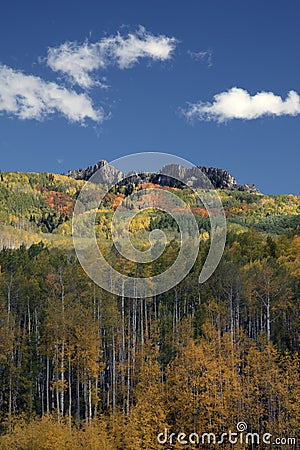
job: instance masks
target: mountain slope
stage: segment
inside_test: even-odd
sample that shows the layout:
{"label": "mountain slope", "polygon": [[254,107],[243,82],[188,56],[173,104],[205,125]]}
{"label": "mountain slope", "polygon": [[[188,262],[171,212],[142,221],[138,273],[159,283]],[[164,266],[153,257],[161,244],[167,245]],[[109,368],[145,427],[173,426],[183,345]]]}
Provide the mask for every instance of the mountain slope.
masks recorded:
{"label": "mountain slope", "polygon": [[[63,246],[67,248],[72,248],[72,215],[75,202],[85,181],[77,178],[90,177],[94,169],[100,168],[100,163],[88,171],[75,172],[67,176],[48,173],[40,173],[0,172],[0,247],[17,247],[22,243],[28,246],[41,240],[50,246]],[[264,233],[279,234],[289,230],[299,230],[300,197],[292,195],[263,195],[252,191],[248,191],[236,184],[235,179],[227,172],[220,169],[207,169],[207,173],[218,188],[219,195],[222,201],[228,221],[228,227],[238,227],[241,232],[253,227]],[[187,188],[178,189],[177,185],[169,186],[171,178],[161,174],[153,175],[149,174],[139,175],[133,174],[127,184],[119,183],[115,189],[106,195],[100,207],[96,225],[98,237],[104,240],[110,238],[110,222],[114,211],[128,194],[149,187],[155,187],[171,190],[189,204],[198,222],[200,229],[209,231],[209,219],[203,205],[198,203],[193,192]],[[143,232],[166,225],[171,226],[167,219],[160,212],[139,213],[135,226],[136,233]],[[105,174],[106,178],[113,177],[119,179],[118,171],[109,169]],[[181,168],[169,166],[170,176],[175,175]],[[188,171],[185,175],[187,182],[194,174]],[[140,206],[144,205],[142,193],[140,199]],[[91,190],[91,202],[93,202],[93,194]],[[98,207],[94,200],[94,207]]]}

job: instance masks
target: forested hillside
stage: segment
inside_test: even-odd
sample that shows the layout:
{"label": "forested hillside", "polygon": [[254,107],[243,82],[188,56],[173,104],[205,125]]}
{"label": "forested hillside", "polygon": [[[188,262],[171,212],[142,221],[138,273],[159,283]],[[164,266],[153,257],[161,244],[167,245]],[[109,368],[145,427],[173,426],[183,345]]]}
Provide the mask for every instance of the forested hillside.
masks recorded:
{"label": "forested hillside", "polygon": [[[55,240],[59,241],[61,245],[71,248],[70,238],[72,231],[71,221],[74,205],[79,193],[85,182],[62,175],[46,173],[6,173],[0,172],[0,225],[1,229],[0,248],[9,247],[18,247],[23,243],[28,245],[42,241],[56,247]],[[220,189],[218,192],[222,200],[228,221],[229,227],[233,224],[234,228],[244,231],[251,228],[274,235],[278,235],[287,230],[294,230],[299,227],[300,197],[291,194],[273,196],[234,190]],[[105,196],[98,213],[97,228],[98,237],[106,239],[109,233],[109,223],[112,213],[128,194],[152,187],[169,189],[184,200],[191,208],[198,220],[200,227],[208,229],[209,225],[208,215],[203,206],[198,204],[195,194],[192,190],[163,187],[148,182],[134,183],[127,185],[116,185],[115,189]],[[155,213],[151,220],[140,220],[138,226],[142,229],[150,230],[159,224],[160,219]],[[91,207],[98,208],[97,199],[91,186],[91,196],[90,203]],[[142,194],[139,204],[143,204]]]}
{"label": "forested hillside", "polygon": [[[24,173],[0,173],[0,423],[0,450],[58,449],[133,450],[185,447],[175,441],[164,446],[158,443],[157,435],[167,429],[174,433],[213,432],[219,436],[243,420],[251,432],[282,437],[297,437],[300,424],[300,198],[293,195],[266,196],[261,194],[226,190],[219,191],[228,220],[226,249],[218,269],[206,283],[199,285],[198,276],[209,249],[210,227],[206,211],[190,189],[168,188],[188,204],[196,216],[200,231],[201,246],[196,264],[187,277],[172,290],[151,298],[135,299],[113,296],[95,285],[83,271],[72,249],[72,213],[76,199],[84,182],[60,175]],[[147,183],[120,187],[107,194],[97,214],[96,234],[109,260],[117,267],[122,266],[110,237],[110,222],[113,212],[128,194],[154,185]],[[156,228],[165,229],[168,239],[165,255],[159,262],[160,271],[169,266],[179,249],[173,221],[166,214],[149,211],[140,213],[132,225],[132,233],[137,238]],[[149,266],[138,266],[140,276],[149,276]],[[91,187],[91,206],[98,207]],[[255,447],[236,444],[233,448],[248,449]],[[142,191],[138,201],[142,209],[144,199]],[[224,443],[223,448],[232,448],[232,444]],[[122,267],[129,272],[133,267]]]}

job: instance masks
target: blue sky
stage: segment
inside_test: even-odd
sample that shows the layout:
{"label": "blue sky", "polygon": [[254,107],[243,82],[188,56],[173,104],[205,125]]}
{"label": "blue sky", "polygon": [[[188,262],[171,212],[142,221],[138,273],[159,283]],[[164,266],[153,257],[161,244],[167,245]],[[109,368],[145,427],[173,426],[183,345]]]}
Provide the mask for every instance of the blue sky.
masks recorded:
{"label": "blue sky", "polygon": [[[158,1],[55,1],[50,2],[12,0],[1,5],[0,26],[0,170],[64,172],[72,168],[85,167],[101,159],[111,160],[130,153],[146,151],[157,151],[175,154],[198,164],[225,168],[233,174],[240,183],[254,182],[264,193],[300,193],[298,173],[299,168],[300,108],[300,3],[296,1],[234,1],[230,0]],[[78,73],[78,56],[88,53],[83,72]]]}

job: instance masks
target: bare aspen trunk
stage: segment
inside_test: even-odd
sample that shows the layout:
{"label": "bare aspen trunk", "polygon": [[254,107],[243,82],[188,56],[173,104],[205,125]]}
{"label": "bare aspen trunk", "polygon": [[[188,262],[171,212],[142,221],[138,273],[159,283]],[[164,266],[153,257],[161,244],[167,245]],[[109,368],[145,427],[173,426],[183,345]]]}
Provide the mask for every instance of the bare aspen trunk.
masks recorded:
{"label": "bare aspen trunk", "polygon": [[70,431],[71,431],[72,421],[72,374],[71,376],[72,371],[71,364],[71,359],[69,355],[68,362],[68,381],[69,399],[68,411],[69,427]]}
{"label": "bare aspen trunk", "polygon": [[149,324],[148,326],[148,311],[146,299],[145,300],[144,308],[145,320],[145,335],[147,340],[149,337],[149,331],[148,327],[149,327],[151,331],[151,314],[149,315],[150,317]]}
{"label": "bare aspen trunk", "polygon": [[77,426],[79,429],[80,423],[80,389],[79,372],[79,366],[77,366],[77,372],[76,389],[76,410]]}
{"label": "bare aspen trunk", "polygon": [[88,397],[87,389],[86,372],[85,368],[84,371],[84,375],[83,392],[84,396],[85,414],[85,421],[88,425],[88,400],[87,395]]}
{"label": "bare aspen trunk", "polygon": [[61,301],[62,323],[62,335],[61,356],[61,368],[60,366],[61,372],[61,379],[60,400],[60,404],[61,416],[64,416],[64,391],[65,377],[64,370],[65,360],[64,362],[65,356],[65,313],[64,292],[64,286],[62,278],[62,274],[60,273],[61,295]]}
{"label": "bare aspen trunk", "polygon": [[121,338],[122,340],[121,355],[121,359],[120,357],[121,363],[121,373],[122,373],[121,377],[121,381],[123,400],[123,406],[125,409],[125,354],[126,350],[125,345],[125,312],[124,291],[124,280],[122,283],[121,309],[122,327],[121,334],[122,334]]}
{"label": "bare aspen trunk", "polygon": [[266,306],[266,316],[267,334],[267,339],[268,343],[270,340],[271,332],[271,328],[270,311],[270,296],[268,292],[268,294]]}
{"label": "bare aspen trunk", "polygon": [[49,373],[50,369],[49,364],[49,356],[47,352],[46,361],[46,410],[48,415],[50,411],[49,396]]}
{"label": "bare aspen trunk", "polygon": [[92,387],[91,378],[89,375],[88,382],[88,423],[91,423],[92,417]]}
{"label": "bare aspen trunk", "polygon": [[137,332],[137,300],[135,297],[133,300],[133,315],[132,334],[132,367],[134,371],[136,354]]}
{"label": "bare aspen trunk", "polygon": [[229,307],[230,309],[229,313],[230,315],[230,329],[231,339],[233,343],[234,335],[234,322],[233,305],[233,293],[232,286],[231,284],[230,291]]}
{"label": "bare aspen trunk", "polygon": [[[98,400],[98,387],[99,381],[98,376],[95,380],[95,392]],[[94,417],[96,417],[98,410],[98,402],[99,401],[95,402],[94,409]]]}
{"label": "bare aspen trunk", "polygon": [[11,369],[10,367],[9,374],[9,393],[8,410],[8,430],[10,434],[12,430],[11,424],[12,416],[12,380]]}
{"label": "bare aspen trunk", "polygon": [[58,379],[59,381],[58,370],[56,370],[56,382],[57,380],[56,387],[56,398],[57,408],[58,422],[60,419],[60,405],[59,392]]}
{"label": "bare aspen trunk", "polygon": [[115,341],[115,337],[114,332],[113,330],[112,343],[112,406],[113,412],[115,412],[116,404],[116,360]]}
{"label": "bare aspen trunk", "polygon": [[174,296],[173,311],[173,334],[172,338],[173,348],[175,347],[175,342],[176,330],[178,322],[177,309],[177,291],[175,288],[174,292]]}
{"label": "bare aspen trunk", "polygon": [[129,415],[130,407],[130,384],[131,378],[130,380],[131,372],[130,364],[131,362],[131,351],[130,344],[131,342],[130,337],[131,333],[130,326],[130,311],[128,314],[128,336],[127,355],[127,387],[126,406],[126,414]]}
{"label": "bare aspen trunk", "polygon": [[63,418],[64,414],[64,386],[65,382],[64,369],[64,357],[65,345],[63,340],[62,344],[61,355],[61,378],[60,397],[60,407],[61,415]]}
{"label": "bare aspen trunk", "polygon": [[39,384],[39,394],[41,398],[41,413],[43,417],[45,414],[44,396],[44,386],[42,382],[42,380]]}
{"label": "bare aspen trunk", "polygon": [[143,303],[144,299],[140,299],[140,327],[141,345],[143,349],[144,343],[144,329],[143,322],[144,318],[143,309]]}

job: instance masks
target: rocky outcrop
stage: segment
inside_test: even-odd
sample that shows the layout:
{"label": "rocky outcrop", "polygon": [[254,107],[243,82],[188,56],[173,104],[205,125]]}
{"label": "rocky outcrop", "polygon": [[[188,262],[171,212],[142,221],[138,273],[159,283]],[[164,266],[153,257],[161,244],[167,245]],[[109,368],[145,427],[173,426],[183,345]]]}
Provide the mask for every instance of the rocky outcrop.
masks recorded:
{"label": "rocky outcrop", "polygon": [[[195,188],[211,189],[211,184],[217,189],[230,190],[238,190],[255,193],[259,192],[253,184],[248,184],[242,185],[238,184],[233,176],[227,171],[223,169],[203,166],[188,168],[175,164],[171,164],[162,168],[161,173],[152,175],[151,180],[152,182],[160,185],[176,187],[181,187],[182,183],[178,182],[178,179],[183,180],[185,185]],[[200,168],[201,173],[198,172]],[[204,174],[205,176],[200,174]],[[208,179],[210,183],[207,180]]]}
{"label": "rocky outcrop", "polygon": [[109,185],[118,183],[123,177],[123,173],[111,165],[110,166],[106,160],[100,160],[93,166],[89,166],[88,168],[84,169],[70,170],[67,174],[67,176],[71,177],[78,180],[84,180],[86,181],[90,179],[92,175],[93,175],[101,169],[102,169],[98,174],[97,178],[95,181],[100,184],[105,184]]}
{"label": "rocky outcrop", "polygon": [[230,189],[228,190],[234,189],[236,185],[237,185],[236,180],[229,172],[223,169],[215,168],[214,167],[198,166],[201,171],[207,176],[216,189]]}
{"label": "rocky outcrop", "polygon": [[[130,184],[134,182],[151,182],[162,186],[179,187],[186,185],[195,188],[201,188],[208,189],[211,187],[206,178],[207,177],[211,183],[216,189],[231,190],[236,190],[253,193],[259,193],[258,189],[252,184],[247,184],[241,185],[237,183],[235,178],[226,170],[212,167],[202,166],[187,168],[177,164],[171,164],[163,167],[159,173],[151,174],[137,174],[134,172],[127,173],[126,180],[121,184]],[[110,165],[104,160],[100,160],[98,163],[85,169],[71,170],[66,175],[79,180],[87,180],[100,169],[102,169],[97,178],[97,183],[110,184],[110,185],[118,183],[124,176],[122,172]],[[199,175],[199,168],[206,177]],[[183,180],[183,183],[177,180]]]}
{"label": "rocky outcrop", "polygon": [[81,169],[83,168],[68,171],[66,175],[75,179],[79,180],[83,180],[87,181],[93,174],[107,164],[107,160],[101,160],[94,165],[95,166],[90,166],[85,169]]}

